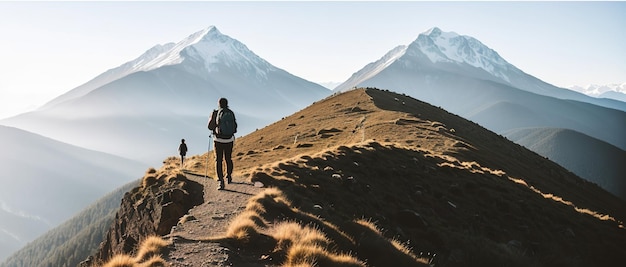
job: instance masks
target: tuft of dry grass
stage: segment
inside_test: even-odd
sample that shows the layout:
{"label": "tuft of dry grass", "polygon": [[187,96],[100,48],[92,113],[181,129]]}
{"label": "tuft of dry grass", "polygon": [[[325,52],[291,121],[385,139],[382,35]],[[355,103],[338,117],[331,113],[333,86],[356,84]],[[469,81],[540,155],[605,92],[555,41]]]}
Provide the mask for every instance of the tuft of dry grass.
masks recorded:
{"label": "tuft of dry grass", "polygon": [[126,255],[117,255],[112,258],[105,264],[101,267],[133,267],[137,266],[135,261],[133,257]]}
{"label": "tuft of dry grass", "polygon": [[142,241],[135,257],[130,255],[120,254],[114,256],[106,263],[101,267],[161,267],[166,266],[166,262],[161,256],[161,250],[171,243],[157,236],[150,236]]}
{"label": "tuft of dry grass", "polygon": [[295,222],[282,222],[274,226],[270,235],[277,241],[277,245],[275,251],[287,251],[289,247],[295,244],[326,247],[330,245],[330,240],[320,231],[311,227],[303,227],[299,224]]}
{"label": "tuft of dry grass", "polygon": [[279,189],[275,188],[269,188],[265,190],[249,199],[245,209],[257,212],[260,216],[266,213],[268,209],[291,209],[292,204],[284,195]]}
{"label": "tuft of dry grass", "polygon": [[274,226],[271,230],[270,236],[276,240],[276,246],[273,252],[284,255],[285,261],[282,266],[288,267],[303,266],[365,266],[365,264],[356,258],[350,255],[341,253],[335,253],[328,251],[332,243],[321,231],[312,227],[303,226],[295,222],[282,222]]}
{"label": "tuft of dry grass", "polygon": [[143,240],[135,258],[135,262],[141,262],[149,259],[160,254],[161,249],[169,245],[170,242],[156,236],[150,236]]}
{"label": "tuft of dry grass", "polygon": [[253,238],[259,235],[258,227],[254,220],[249,217],[245,216],[237,216],[230,224],[228,228],[226,233],[226,237],[241,241],[245,243],[250,241]]}
{"label": "tuft of dry grass", "polygon": [[315,245],[299,244],[295,244],[289,248],[286,261],[282,266],[285,267],[306,266],[327,267],[363,267],[367,264],[348,254],[337,254],[328,252],[325,248]]}
{"label": "tuft of dry grass", "polygon": [[145,189],[154,185],[159,185],[167,183],[170,183],[174,181],[186,181],[187,179],[185,175],[181,170],[164,167],[158,170],[151,168],[148,169],[145,174],[141,181],[141,188]]}
{"label": "tuft of dry grass", "polygon": [[151,257],[150,258],[143,262],[138,266],[142,267],[163,267],[167,266],[165,260],[159,256],[156,255]]}

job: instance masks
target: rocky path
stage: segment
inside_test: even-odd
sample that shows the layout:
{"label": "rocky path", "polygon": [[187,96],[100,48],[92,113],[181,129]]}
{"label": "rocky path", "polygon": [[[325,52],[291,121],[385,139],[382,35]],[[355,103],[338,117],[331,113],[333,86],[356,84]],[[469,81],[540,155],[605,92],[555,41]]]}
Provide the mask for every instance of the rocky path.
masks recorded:
{"label": "rocky path", "polygon": [[230,221],[244,210],[248,199],[262,190],[262,188],[255,187],[251,184],[242,181],[237,177],[233,177],[233,183],[227,184],[225,190],[217,190],[218,182],[213,179],[186,172],[187,178],[200,183],[204,186],[204,203],[191,209],[172,230],[171,234],[173,243],[164,256],[165,260],[173,267],[191,266],[195,267],[212,266],[264,266],[253,264],[244,264],[238,252],[228,247],[228,245],[215,242],[202,242],[185,240],[175,236],[182,236],[191,240],[199,240],[223,235],[226,231]]}

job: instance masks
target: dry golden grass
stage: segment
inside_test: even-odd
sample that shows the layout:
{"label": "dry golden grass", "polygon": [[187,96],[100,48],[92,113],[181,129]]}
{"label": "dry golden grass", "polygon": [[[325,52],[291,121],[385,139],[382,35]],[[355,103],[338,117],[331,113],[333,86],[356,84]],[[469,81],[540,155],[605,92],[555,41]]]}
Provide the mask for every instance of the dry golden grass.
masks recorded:
{"label": "dry golden grass", "polygon": [[271,231],[270,235],[277,241],[277,245],[274,251],[288,251],[288,248],[295,244],[313,246],[328,247],[331,243],[323,233],[316,229],[309,227],[304,227],[295,222],[281,222],[274,226]]}
{"label": "dry golden grass", "polygon": [[286,261],[282,266],[285,267],[306,266],[327,267],[335,267],[333,266],[342,267],[363,267],[367,264],[348,254],[337,254],[328,252],[324,247],[306,244],[294,244],[289,248]]}
{"label": "dry golden grass", "polygon": [[276,208],[278,207],[287,209],[291,209],[292,204],[284,195],[279,189],[275,188],[269,188],[250,198],[247,203],[246,208],[248,210],[254,211],[260,215],[265,214],[269,208]]}
{"label": "dry golden grass", "polygon": [[[282,209],[287,209],[295,213],[299,211],[291,206],[291,202],[286,198],[283,192],[276,188],[269,188],[249,199],[245,210],[232,220],[223,238],[218,237],[205,239],[202,241],[220,241],[224,238],[237,241],[244,246],[262,235],[271,239],[273,246],[267,252],[285,260],[284,266],[365,266],[364,263],[353,257],[344,253],[335,253],[329,252],[329,248],[333,246],[333,242],[321,231],[309,226],[304,226],[296,222],[275,222],[272,226],[268,226],[262,217],[267,210]],[[311,215],[301,215],[305,217]]]}
{"label": "dry golden grass", "polygon": [[366,266],[363,262],[352,256],[347,254],[329,252],[329,249],[332,245],[332,241],[328,239],[326,235],[319,230],[308,226],[303,226],[295,222],[282,222],[277,224],[269,230],[269,235],[276,240],[276,246],[273,253],[285,255],[286,260],[282,266],[288,267],[297,266]]}
{"label": "dry golden grass", "polygon": [[145,261],[141,263],[140,262],[140,267],[163,267],[167,266],[167,264],[165,260],[159,256],[155,256],[157,255],[151,257]]}
{"label": "dry golden grass", "polygon": [[170,242],[156,236],[149,236],[141,242],[140,246],[137,251],[136,256],[126,255],[115,255],[106,263],[101,267],[159,267],[166,266],[166,262],[161,256],[161,250],[170,244]]}
{"label": "dry golden grass", "polygon": [[245,242],[249,242],[253,238],[259,235],[258,227],[255,221],[249,217],[245,216],[237,216],[230,224],[228,228],[226,233],[226,237],[234,239],[240,241]]}
{"label": "dry golden grass", "polygon": [[135,258],[135,262],[141,262],[153,257],[159,254],[162,248],[167,246],[171,243],[165,240],[160,237],[154,236],[150,236],[143,240]]}
{"label": "dry golden grass", "polygon": [[112,258],[105,264],[101,267],[136,267],[137,265],[134,258],[130,256],[126,255],[117,255]]}
{"label": "dry golden grass", "polygon": [[170,183],[174,181],[186,181],[187,179],[183,172],[179,169],[175,168],[171,168],[168,164],[158,170],[151,168],[148,169],[145,174],[141,181],[141,187],[144,189],[152,186],[158,184]]}

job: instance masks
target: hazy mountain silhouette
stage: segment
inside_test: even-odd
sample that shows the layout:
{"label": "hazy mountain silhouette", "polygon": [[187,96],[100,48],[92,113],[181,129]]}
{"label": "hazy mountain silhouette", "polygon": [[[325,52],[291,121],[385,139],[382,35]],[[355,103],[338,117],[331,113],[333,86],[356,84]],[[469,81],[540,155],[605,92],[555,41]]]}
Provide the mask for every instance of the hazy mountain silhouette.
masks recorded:
{"label": "hazy mountain silhouette", "polygon": [[543,156],[565,167],[581,177],[585,177],[589,180],[599,185],[619,197],[626,200],[626,164],[626,151],[617,148],[607,143],[577,132],[572,130],[564,129],[542,128],[526,128],[513,130],[504,133],[504,136],[515,142],[525,146]]}
{"label": "hazy mountain silhouette", "polygon": [[100,152],[92,151],[67,144],[11,127],[0,126],[0,146],[4,150],[0,155],[0,164],[2,171],[0,193],[0,244],[0,260],[26,244],[74,215],[102,196],[125,183],[140,176],[147,166],[141,163]]}
{"label": "hazy mountain silhouette", "polygon": [[608,98],[618,100],[624,102],[626,102],[626,94],[621,92],[609,91],[608,91],[599,95],[598,98]]}
{"label": "hazy mountain silhouette", "polygon": [[70,219],[29,243],[18,251],[14,253],[3,262],[0,263],[1,267],[22,266],[76,266],[89,255],[93,254],[104,237],[106,233],[106,229],[114,219],[116,211],[119,209],[120,201],[125,194],[138,184],[138,181],[134,181],[120,187],[111,192],[99,199],[95,202]]}
{"label": "hazy mountain silhouette", "polygon": [[604,85],[592,84],[585,86],[581,86],[577,85],[568,87],[570,89],[593,97],[600,98],[608,98],[618,100],[626,103],[626,83],[619,84],[615,83],[616,84],[608,84]]}
{"label": "hazy mountain silhouette", "polygon": [[169,155],[175,155],[179,139],[186,138],[190,153],[200,153],[207,150],[208,133],[206,126],[210,112],[217,107],[217,100],[221,97],[227,97],[237,117],[240,126],[238,135],[243,135],[280,118],[330,94],[330,90],[295,76],[270,64],[256,55],[243,44],[221,33],[213,26],[188,36],[180,42],[154,47],[136,59],[104,73],[84,84],[53,100],[38,110],[1,121],[0,123],[17,127],[41,134],[55,139],[84,147],[154,164]]}

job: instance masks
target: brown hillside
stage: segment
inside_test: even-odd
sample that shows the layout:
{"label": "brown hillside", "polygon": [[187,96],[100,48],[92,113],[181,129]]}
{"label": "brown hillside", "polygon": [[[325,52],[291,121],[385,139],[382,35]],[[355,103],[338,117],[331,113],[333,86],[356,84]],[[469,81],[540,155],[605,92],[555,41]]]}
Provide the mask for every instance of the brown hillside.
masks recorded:
{"label": "brown hillside", "polygon": [[[205,184],[205,203],[190,210],[194,220],[182,220],[172,232],[173,244],[165,258],[173,266],[422,266],[429,262],[437,266],[621,266],[626,259],[625,203],[597,186],[583,180],[554,163],[471,122],[410,97],[376,89],[358,89],[327,98],[273,124],[237,139],[235,147],[235,184],[222,191],[215,190],[215,181]],[[186,165],[189,178],[201,181],[205,171],[206,155],[192,157]],[[253,182],[260,182],[267,189],[249,190]],[[225,216],[214,215],[217,208],[229,209]],[[213,176],[213,168],[209,165],[209,174]]]}

